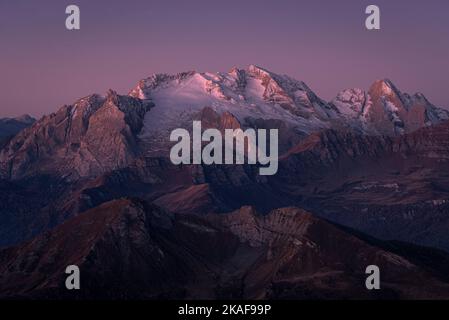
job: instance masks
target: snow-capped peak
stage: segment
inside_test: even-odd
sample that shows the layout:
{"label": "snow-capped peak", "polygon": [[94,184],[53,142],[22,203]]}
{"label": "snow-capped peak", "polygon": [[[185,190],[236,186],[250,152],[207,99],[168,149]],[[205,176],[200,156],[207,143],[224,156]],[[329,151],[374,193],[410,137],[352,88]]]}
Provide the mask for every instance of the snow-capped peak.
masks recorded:
{"label": "snow-capped peak", "polygon": [[353,88],[351,89],[346,89],[340,92],[337,96],[332,102],[339,111],[342,116],[347,118],[352,119],[359,117],[363,111],[367,98],[367,94],[364,90],[357,88]]}
{"label": "snow-capped peak", "polygon": [[[168,130],[188,121],[197,113],[205,107],[211,107],[216,113],[230,112],[245,126],[246,119],[267,119],[280,120],[299,131],[310,132],[330,127],[335,123],[342,123],[369,133],[392,135],[413,130],[418,127],[441,121],[446,113],[438,110],[421,94],[410,95],[400,92],[391,80],[387,79],[375,81],[368,91],[356,88],[344,90],[338,94],[336,98],[329,103],[321,99],[303,82],[285,75],[277,74],[256,65],[250,65],[246,68],[233,67],[229,72],[201,72],[189,71],[173,75],[163,74],[155,74],[141,81],[129,94],[134,97],[152,101],[155,105],[146,117],[144,130],[141,135],[148,137],[158,132]],[[420,119],[426,119],[424,124]],[[416,108],[421,105],[422,110]]]}
{"label": "snow-capped peak", "polygon": [[254,77],[271,77],[272,75],[272,73],[267,70],[256,65],[250,64],[247,69],[248,74]]}
{"label": "snow-capped peak", "polygon": [[140,81],[136,87],[131,91],[130,95],[141,99],[150,100],[154,103],[154,108],[145,116],[145,125],[141,137],[162,140],[174,128],[186,125],[205,107],[209,107],[219,114],[228,112],[237,118],[243,125],[252,119],[279,120],[298,131],[309,132],[330,127],[329,118],[336,116],[336,111],[324,101],[319,98],[302,82],[286,76],[278,75],[256,66],[252,65],[245,69],[233,68],[228,72],[190,72],[173,75],[154,75]]}

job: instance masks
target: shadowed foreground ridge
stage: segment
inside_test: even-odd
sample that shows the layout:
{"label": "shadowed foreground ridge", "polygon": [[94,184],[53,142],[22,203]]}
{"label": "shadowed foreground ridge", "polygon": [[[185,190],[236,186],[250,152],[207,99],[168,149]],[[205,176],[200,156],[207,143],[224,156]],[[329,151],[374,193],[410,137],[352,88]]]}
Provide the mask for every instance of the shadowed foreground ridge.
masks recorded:
{"label": "shadowed foreground ridge", "polygon": [[[449,296],[449,282],[433,264],[448,263],[449,259],[446,254],[428,249],[404,250],[402,255],[388,250],[393,246],[396,252],[401,252],[401,244],[391,244],[379,241],[367,241],[349,230],[345,230],[293,207],[274,210],[268,214],[261,216],[252,207],[244,207],[227,215],[212,215],[202,216],[170,214],[153,205],[134,199],[118,199],[104,204],[70,219],[58,227],[26,243],[0,251],[0,296],[4,298],[224,298],[271,298],[275,299],[292,298],[403,298],[443,298]],[[364,286],[364,269],[368,263],[378,265],[382,271],[382,291],[369,293]],[[65,266],[77,264],[81,269],[82,289],[77,291],[65,290]],[[431,253],[421,262],[419,252]]]}

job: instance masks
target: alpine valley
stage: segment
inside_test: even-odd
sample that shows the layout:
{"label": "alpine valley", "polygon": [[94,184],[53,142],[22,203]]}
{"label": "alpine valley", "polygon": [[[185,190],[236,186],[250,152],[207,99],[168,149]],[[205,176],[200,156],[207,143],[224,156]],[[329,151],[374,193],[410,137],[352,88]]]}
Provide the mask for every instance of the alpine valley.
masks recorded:
{"label": "alpine valley", "polygon": [[[341,91],[331,102],[320,99],[304,82],[252,65],[244,69],[233,68],[227,73],[184,72],[174,75],[156,74],[142,80],[125,96],[110,90],[104,95],[92,94],[35,121],[29,116],[0,120],[0,298],[55,299],[427,299],[449,299],[449,112],[434,105],[422,93],[410,94],[402,92],[389,80],[377,80],[366,90],[354,88]],[[170,132],[178,127],[191,131],[193,121],[201,121],[202,129],[279,129],[279,159],[277,174],[270,176],[260,175],[258,165],[171,164],[170,158]],[[65,267],[76,264],[81,270],[81,289],[70,291],[65,288]],[[378,265],[381,272],[381,290],[367,290],[365,284],[367,265]]]}

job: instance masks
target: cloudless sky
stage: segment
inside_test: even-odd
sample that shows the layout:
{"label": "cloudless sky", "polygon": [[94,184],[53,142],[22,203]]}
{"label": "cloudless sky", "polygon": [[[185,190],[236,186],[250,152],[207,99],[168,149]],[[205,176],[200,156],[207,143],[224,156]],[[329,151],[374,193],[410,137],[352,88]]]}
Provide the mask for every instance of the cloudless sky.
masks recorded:
{"label": "cloudless sky", "polygon": [[[284,73],[304,81],[322,98],[330,101],[340,90],[350,87],[368,88],[375,79],[390,78],[403,92],[423,92],[434,104],[449,106],[449,0],[369,0],[278,0],[274,1],[254,0],[182,0],[129,0],[125,1],[79,0],[14,0],[0,0],[0,117],[15,116],[26,113],[36,116],[56,111],[60,106],[92,93],[104,94],[109,87],[125,95],[141,79],[153,73],[175,73],[188,70],[207,71],[228,71],[232,66],[245,67],[250,64],[256,64],[278,73]],[[381,10],[381,31],[367,31],[364,27],[365,9],[368,4],[377,4]],[[81,31],[69,31],[65,29],[65,6],[76,3],[81,9]]]}

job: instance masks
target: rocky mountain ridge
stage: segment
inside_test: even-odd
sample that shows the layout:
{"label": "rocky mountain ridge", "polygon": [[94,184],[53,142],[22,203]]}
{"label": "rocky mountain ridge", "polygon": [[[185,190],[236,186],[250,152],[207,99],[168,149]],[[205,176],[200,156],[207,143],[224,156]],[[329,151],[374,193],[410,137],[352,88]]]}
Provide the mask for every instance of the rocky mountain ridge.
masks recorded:
{"label": "rocky mountain ridge", "polygon": [[[440,271],[449,259],[444,253],[429,249],[371,240],[317,218],[298,208],[281,208],[261,217],[252,207],[244,207],[228,215],[214,215],[202,217],[187,215],[172,215],[154,206],[132,199],[120,199],[102,205],[68,221],[55,229],[19,246],[0,250],[0,297],[44,299],[158,299],[162,298],[177,299],[318,299],[339,298],[392,299],[443,298],[449,294],[448,276]],[[64,285],[65,267],[72,264],[78,265],[82,273],[82,290],[67,291]],[[365,287],[365,268],[372,263],[382,269],[382,291],[368,291]]]}
{"label": "rocky mountain ridge", "polygon": [[187,72],[174,75],[157,74],[143,80],[126,96],[119,95],[112,90],[104,97],[96,94],[80,99],[72,105],[64,106],[53,114],[44,117],[12,138],[0,151],[0,176],[7,179],[17,179],[43,173],[57,174],[72,179],[95,176],[118,168],[125,167],[142,153],[168,157],[170,131],[176,128],[191,128],[192,121],[206,114],[233,119],[232,128],[279,128],[281,153],[286,152],[307,136],[326,129],[351,130],[370,136],[397,136],[412,132],[421,128],[440,123],[449,118],[449,112],[434,106],[421,94],[410,95],[401,93],[389,80],[376,81],[367,93],[355,88],[342,92],[330,104],[321,99],[303,82],[251,65],[246,70],[234,68],[228,73],[209,73]]}

